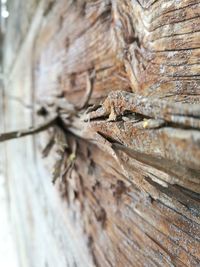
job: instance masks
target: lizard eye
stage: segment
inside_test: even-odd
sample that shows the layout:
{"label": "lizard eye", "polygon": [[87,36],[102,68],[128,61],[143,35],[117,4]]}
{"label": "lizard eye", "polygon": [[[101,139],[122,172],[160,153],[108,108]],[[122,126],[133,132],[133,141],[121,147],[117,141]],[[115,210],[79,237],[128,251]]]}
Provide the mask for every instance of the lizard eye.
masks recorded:
{"label": "lizard eye", "polygon": [[47,116],[48,114],[48,112],[46,108],[42,106],[37,112],[37,115],[42,116]]}

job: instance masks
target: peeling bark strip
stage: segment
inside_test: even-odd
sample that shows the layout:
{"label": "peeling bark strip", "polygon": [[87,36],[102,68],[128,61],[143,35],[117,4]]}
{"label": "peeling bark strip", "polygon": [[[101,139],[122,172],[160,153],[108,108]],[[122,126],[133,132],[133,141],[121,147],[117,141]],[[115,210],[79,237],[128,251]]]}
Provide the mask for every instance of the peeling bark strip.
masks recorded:
{"label": "peeling bark strip", "polygon": [[29,127],[28,129],[24,129],[8,132],[4,133],[0,133],[0,142],[4,142],[10,140],[27,136],[39,133],[48,129],[56,124],[57,116],[54,116],[54,117],[39,125],[35,127]]}
{"label": "peeling bark strip", "polygon": [[[56,227],[52,249],[47,252],[47,266],[54,267],[58,265],[48,260],[53,249],[56,259],[58,251],[67,258],[65,263],[58,261],[61,267],[68,266],[89,267],[89,256],[83,264],[81,255],[74,259],[74,251],[80,251],[79,243],[81,236],[73,244],[73,253],[67,254],[68,249],[63,244],[68,235],[67,229],[72,232],[75,239],[77,228],[81,228],[87,239],[87,248],[93,260],[92,266],[102,267],[185,266],[200,266],[200,78],[200,0],[99,0],[53,1],[41,0],[29,31],[34,41],[30,42],[29,37],[24,43],[32,56],[32,87],[35,104],[39,102],[46,108],[39,113],[47,118],[53,113],[57,113],[57,122],[61,130],[48,143],[44,134],[47,145],[43,152],[50,170],[53,166],[53,181],[66,205],[62,207],[47,203],[43,210],[51,230],[55,227],[53,218],[57,218],[61,224],[67,222],[72,226],[65,228]],[[42,188],[32,193],[37,198],[42,193],[41,202],[45,199],[49,200],[48,188],[50,176],[41,185],[34,180],[32,187]],[[11,51],[16,51],[15,36],[11,30],[16,21],[8,22],[6,43]],[[11,57],[8,53],[4,57],[9,71]],[[37,230],[38,216],[31,222]],[[18,91],[26,93],[29,84]],[[39,240],[35,230],[32,234],[34,240]],[[38,267],[37,257],[33,257],[35,261],[32,265]],[[32,204],[30,197],[23,202]],[[52,230],[47,232],[52,238]],[[41,135],[36,141],[41,141]],[[13,183],[16,188],[19,183]],[[34,148],[41,153],[41,149]],[[39,120],[36,114],[35,121]],[[27,58],[25,54],[24,65]],[[60,239],[64,240],[61,245]]]}
{"label": "peeling bark strip", "polygon": [[[195,128],[200,129],[200,104],[192,104],[194,105],[178,103],[157,98],[143,97],[137,94],[133,94],[121,91],[116,92],[111,92],[108,97],[103,104],[102,108],[90,113],[89,119],[96,119],[99,117],[105,117],[109,115],[109,120],[116,120],[117,116],[121,116],[126,113],[130,112],[143,115],[143,117],[165,120],[168,125],[172,123],[177,125],[177,127],[184,128]],[[156,128],[156,126],[145,124],[143,128]]]}

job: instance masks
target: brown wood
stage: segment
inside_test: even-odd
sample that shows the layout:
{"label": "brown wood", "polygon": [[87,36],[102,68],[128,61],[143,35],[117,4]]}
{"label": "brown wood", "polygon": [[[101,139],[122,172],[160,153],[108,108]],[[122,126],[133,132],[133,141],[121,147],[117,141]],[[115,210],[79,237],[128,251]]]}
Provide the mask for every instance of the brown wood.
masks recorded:
{"label": "brown wood", "polygon": [[[36,6],[30,17],[31,24],[27,26],[26,40],[18,44],[24,54],[15,58],[16,65],[10,66],[14,60],[10,52],[17,44],[8,44],[16,36],[11,31],[13,23],[17,21],[22,25],[19,18],[11,18],[8,22],[8,32],[5,41],[7,45],[4,61],[6,72],[14,68],[14,72],[25,72],[27,55],[29,56],[30,72],[23,77],[31,80],[25,86],[16,73],[9,75],[17,86],[22,89],[20,96],[26,95],[26,89],[34,111],[41,105],[49,112],[44,117],[35,115],[30,118],[35,125],[48,119],[55,110],[60,114],[56,125],[66,133],[67,145],[62,155],[62,166],[58,168],[62,175],[55,181],[55,186],[62,198],[62,204],[57,204],[66,217],[70,227],[61,227],[64,218],[58,224],[58,234],[81,230],[80,240],[86,240],[85,245],[88,252],[81,263],[81,256],[76,254],[73,261],[66,252],[67,246],[63,246],[59,253],[66,256],[66,262],[71,266],[130,266],[200,266],[200,81],[200,25],[199,21],[200,3],[196,0],[132,0],[50,1],[40,1]],[[47,133],[33,139],[34,154],[40,153],[53,129],[49,129]],[[50,169],[55,165],[56,152],[60,151],[58,143],[42,163]],[[47,200],[53,192],[49,189],[50,173],[43,182],[48,187],[40,192],[33,191],[33,196],[48,195]],[[72,249],[80,251],[79,245],[72,241]],[[47,260],[48,266],[55,266],[56,261]],[[47,201],[47,210],[51,210],[53,203]],[[32,266],[41,266],[35,258]],[[55,209],[49,217],[58,216]],[[20,32],[21,38],[26,34]],[[61,267],[66,265],[60,262]]]}

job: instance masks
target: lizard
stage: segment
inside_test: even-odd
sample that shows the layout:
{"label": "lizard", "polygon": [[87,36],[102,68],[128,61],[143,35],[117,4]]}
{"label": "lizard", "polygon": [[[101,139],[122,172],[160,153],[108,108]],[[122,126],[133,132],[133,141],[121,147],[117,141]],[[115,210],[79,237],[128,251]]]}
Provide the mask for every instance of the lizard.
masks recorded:
{"label": "lizard", "polygon": [[52,179],[53,185],[59,177],[63,178],[67,173],[72,171],[75,162],[77,150],[77,146],[76,142],[72,145],[72,150],[67,159],[67,166],[63,169],[66,152],[69,147],[67,141],[66,132],[64,128],[62,127],[62,123],[66,125],[67,120],[70,120],[71,117],[78,115],[78,113],[83,111],[87,106],[91,97],[93,90],[94,81],[96,76],[95,70],[87,71],[86,78],[86,93],[83,102],[77,107],[75,107],[70,103],[64,97],[55,99],[54,104],[43,103],[37,111],[37,115],[42,116],[46,118],[50,117],[42,123],[25,129],[20,129],[15,131],[0,133],[0,142],[4,142],[10,140],[26,136],[35,134],[40,132],[45,131],[52,127],[54,128],[54,132],[52,136],[45,147],[42,152],[43,157],[47,157],[54,146],[56,146],[56,158],[52,173]]}

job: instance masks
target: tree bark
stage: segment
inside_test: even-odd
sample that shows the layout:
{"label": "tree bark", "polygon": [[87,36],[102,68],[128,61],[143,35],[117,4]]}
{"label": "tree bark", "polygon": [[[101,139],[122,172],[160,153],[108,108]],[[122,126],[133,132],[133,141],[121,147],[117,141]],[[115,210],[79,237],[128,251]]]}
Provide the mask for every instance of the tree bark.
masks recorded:
{"label": "tree bark", "polygon": [[[27,7],[31,14],[26,33],[20,32],[20,37],[26,36],[18,45],[21,49],[20,56],[16,57],[10,88],[20,88],[20,96],[26,95],[36,111],[39,104],[48,111],[44,118],[33,113],[27,121],[36,124],[47,120],[55,106],[60,113],[57,127],[65,133],[66,143],[62,154],[57,143],[44,161],[40,158],[42,149],[47,142],[48,136],[53,134],[52,129],[41,135],[35,137],[30,141],[34,149],[35,157],[40,161],[39,165],[45,166],[51,171],[47,175],[40,193],[36,189],[40,182],[29,181],[36,184],[32,194],[34,199],[46,197],[47,212],[53,209],[49,216],[52,218],[58,214],[66,214],[58,224],[58,236],[53,237],[57,242],[60,235],[64,234],[63,246],[55,256],[64,254],[65,262],[61,261],[58,266],[81,266],[200,266],[200,106],[199,102],[200,84],[199,80],[200,74],[200,25],[199,21],[200,3],[196,0],[174,1],[155,0],[71,1],[45,1],[41,0],[32,11]],[[55,158],[58,152],[62,160],[56,165],[58,178],[55,182],[55,186],[62,200],[55,205],[52,194],[56,194],[50,186],[52,169],[55,168]],[[7,45],[3,62],[8,73],[11,69],[12,52],[17,43]],[[16,32],[11,33],[13,23],[17,21],[22,26],[23,19],[11,17],[5,42],[7,44],[14,38]],[[72,241],[71,251],[78,250],[71,258],[66,252],[67,235],[70,231],[76,235]],[[50,259],[50,251],[46,250],[47,266],[54,266],[58,262]],[[80,240],[84,240],[82,246],[77,244],[76,226],[81,231]],[[44,266],[33,258],[31,266]],[[87,251],[84,256],[79,256],[82,247]],[[26,64],[27,55],[30,68],[27,75]],[[42,219],[32,224],[38,229]],[[74,111],[69,114],[66,105]],[[46,234],[51,236],[50,227]],[[31,159],[34,169],[36,163]],[[32,207],[38,209],[30,201]],[[59,210],[54,209],[54,204]],[[26,236],[30,235],[29,229]]]}

